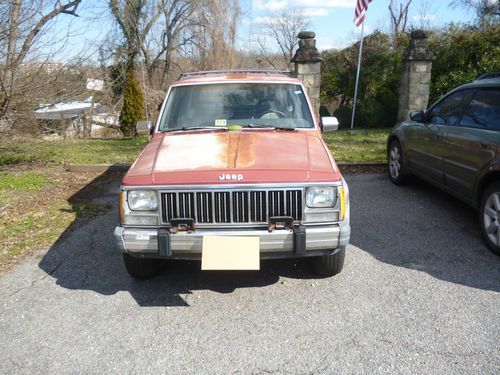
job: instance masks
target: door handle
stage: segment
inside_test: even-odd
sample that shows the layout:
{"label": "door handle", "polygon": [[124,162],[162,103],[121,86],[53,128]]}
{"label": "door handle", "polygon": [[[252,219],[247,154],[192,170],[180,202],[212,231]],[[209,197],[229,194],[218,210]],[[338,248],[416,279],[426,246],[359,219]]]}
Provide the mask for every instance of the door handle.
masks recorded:
{"label": "door handle", "polygon": [[480,148],[483,149],[487,149],[489,148],[489,144],[485,142],[480,142]]}

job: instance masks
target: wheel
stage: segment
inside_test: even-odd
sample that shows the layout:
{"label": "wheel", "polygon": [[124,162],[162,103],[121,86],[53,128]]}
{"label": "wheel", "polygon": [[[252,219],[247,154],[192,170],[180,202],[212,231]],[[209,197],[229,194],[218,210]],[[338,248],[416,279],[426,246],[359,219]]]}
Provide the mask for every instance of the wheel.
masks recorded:
{"label": "wheel", "polygon": [[332,276],[336,275],[342,271],[345,257],[346,247],[343,245],[337,253],[330,255],[325,255],[312,258],[313,264],[313,268],[315,273],[320,276]]}
{"label": "wheel", "polygon": [[146,279],[151,278],[159,274],[161,270],[161,265],[162,261],[157,259],[137,258],[123,252],[123,258],[126,269],[130,276],[137,279]]}
{"label": "wheel", "polygon": [[497,254],[500,255],[500,183],[493,183],[487,188],[483,194],[480,207],[479,216],[482,235],[488,247]]}
{"label": "wheel", "polygon": [[406,171],[403,164],[403,156],[402,149],[400,144],[398,140],[394,140],[389,144],[388,151],[388,174],[389,178],[394,184],[399,185],[406,183]]}

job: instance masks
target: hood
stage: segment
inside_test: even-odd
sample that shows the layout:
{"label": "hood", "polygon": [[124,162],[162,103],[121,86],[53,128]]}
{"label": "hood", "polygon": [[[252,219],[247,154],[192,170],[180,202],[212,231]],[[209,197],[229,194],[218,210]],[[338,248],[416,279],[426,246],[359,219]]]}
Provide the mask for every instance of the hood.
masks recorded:
{"label": "hood", "polygon": [[252,130],[233,132],[189,131],[191,132],[157,134],[130,169],[122,182],[126,185],[217,184],[294,182],[337,181],[341,178],[337,168],[318,133],[314,131],[297,131],[293,132],[272,130]]}

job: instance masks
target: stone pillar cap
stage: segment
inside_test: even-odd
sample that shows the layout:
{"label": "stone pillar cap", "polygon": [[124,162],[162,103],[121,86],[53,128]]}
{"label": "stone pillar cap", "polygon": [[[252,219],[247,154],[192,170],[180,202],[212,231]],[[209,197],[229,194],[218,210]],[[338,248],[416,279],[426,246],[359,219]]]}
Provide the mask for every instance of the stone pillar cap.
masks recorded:
{"label": "stone pillar cap", "polygon": [[428,38],[428,34],[426,31],[419,29],[415,30],[413,30],[410,34],[410,39],[426,39]]}
{"label": "stone pillar cap", "polygon": [[311,39],[315,38],[315,32],[311,31],[303,31],[299,33],[298,36],[299,39]]}
{"label": "stone pillar cap", "polygon": [[318,50],[316,47],[315,33],[311,31],[303,31],[298,34],[299,42],[299,47],[291,61],[295,63],[314,63],[321,62],[322,60]]}
{"label": "stone pillar cap", "polygon": [[422,30],[415,30],[410,33],[410,42],[408,47],[405,51],[403,55],[403,61],[434,61],[436,58],[428,46],[427,41],[428,36],[426,32]]}

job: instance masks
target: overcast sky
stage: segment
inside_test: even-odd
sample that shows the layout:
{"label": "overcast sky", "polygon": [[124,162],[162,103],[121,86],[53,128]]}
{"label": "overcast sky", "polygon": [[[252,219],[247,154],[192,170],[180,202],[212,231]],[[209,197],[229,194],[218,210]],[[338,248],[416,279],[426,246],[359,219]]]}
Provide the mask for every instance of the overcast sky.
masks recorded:
{"label": "overcast sky", "polygon": [[[311,17],[311,29],[316,32],[317,45],[320,50],[334,48],[343,48],[359,38],[359,29],[353,24],[355,0],[240,0],[243,13],[240,25],[238,39],[238,46],[242,49],[252,48],[251,35],[251,30],[256,30],[262,20],[288,8],[301,8]],[[59,34],[70,24],[72,36],[62,50],[53,58],[57,60],[63,60],[73,55],[85,45],[93,46],[99,43],[113,26],[109,13],[106,0],[84,0],[79,12],[81,17],[62,16],[54,28],[54,33]],[[427,22],[433,27],[439,27],[451,22],[462,23],[471,22],[473,14],[462,9],[455,9],[449,6],[450,0],[413,0],[410,10],[409,20],[412,25],[419,26],[422,19]],[[388,0],[373,0],[369,7],[365,24],[365,33],[372,33],[375,29],[388,30],[389,26]]]}

